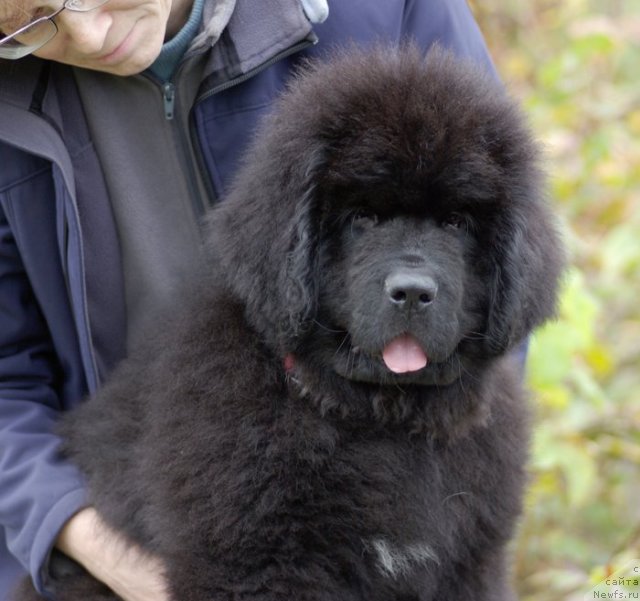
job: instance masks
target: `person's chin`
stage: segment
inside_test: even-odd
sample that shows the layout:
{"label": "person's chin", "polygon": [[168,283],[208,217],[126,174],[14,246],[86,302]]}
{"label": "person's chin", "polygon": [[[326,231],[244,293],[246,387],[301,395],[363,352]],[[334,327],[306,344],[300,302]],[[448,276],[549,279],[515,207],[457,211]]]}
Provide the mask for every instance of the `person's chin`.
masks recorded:
{"label": "person's chin", "polygon": [[153,63],[160,53],[164,41],[151,27],[144,27],[143,21],[139,21],[130,32],[114,50],[103,56],[89,60],[82,66],[87,68],[106,72],[122,76],[134,75],[143,71]]}
{"label": "person's chin", "polygon": [[88,67],[97,70],[101,70],[119,76],[130,76],[138,74],[142,72],[150,66],[158,55],[158,53],[154,54],[149,53],[149,56],[136,56],[126,61],[113,65],[96,66]]}

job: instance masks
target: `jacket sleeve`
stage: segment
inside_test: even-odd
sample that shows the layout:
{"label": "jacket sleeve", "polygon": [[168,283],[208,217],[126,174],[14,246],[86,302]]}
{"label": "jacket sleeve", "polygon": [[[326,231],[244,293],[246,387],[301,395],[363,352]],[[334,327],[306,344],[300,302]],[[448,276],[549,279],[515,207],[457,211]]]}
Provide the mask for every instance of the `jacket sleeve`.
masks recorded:
{"label": "jacket sleeve", "polygon": [[40,593],[47,587],[45,567],[54,540],[63,524],[86,503],[82,478],[75,468],[61,460],[57,453],[59,440],[52,432],[61,410],[59,394],[62,369],[56,357],[49,332],[24,268],[6,213],[0,207],[0,524],[3,529],[8,549],[31,574]]}

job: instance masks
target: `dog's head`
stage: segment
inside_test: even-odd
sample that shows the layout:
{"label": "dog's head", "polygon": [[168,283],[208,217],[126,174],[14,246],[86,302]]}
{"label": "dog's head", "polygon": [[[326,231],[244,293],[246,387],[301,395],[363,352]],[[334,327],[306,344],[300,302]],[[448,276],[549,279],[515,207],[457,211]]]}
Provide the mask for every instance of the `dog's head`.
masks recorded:
{"label": "dog's head", "polygon": [[436,48],[425,59],[412,47],[396,51],[383,48],[371,53],[351,49],[325,63],[312,64],[297,77],[261,129],[228,198],[212,217],[211,245],[232,290],[247,308],[247,317],[277,352],[320,355],[339,375],[355,380],[385,383],[448,384],[464,369],[504,353],[553,313],[561,261],[560,245],[547,203],[535,144],[516,105],[490,76]]}

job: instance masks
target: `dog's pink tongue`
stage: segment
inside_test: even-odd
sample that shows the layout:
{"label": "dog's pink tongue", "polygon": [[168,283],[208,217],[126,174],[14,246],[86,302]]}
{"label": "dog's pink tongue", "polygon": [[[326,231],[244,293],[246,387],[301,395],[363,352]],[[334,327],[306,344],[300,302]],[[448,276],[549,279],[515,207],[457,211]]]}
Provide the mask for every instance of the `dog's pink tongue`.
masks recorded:
{"label": "dog's pink tongue", "polygon": [[383,350],[382,356],[385,364],[393,373],[405,373],[419,370],[427,365],[427,356],[415,338],[409,334],[402,334],[391,341]]}

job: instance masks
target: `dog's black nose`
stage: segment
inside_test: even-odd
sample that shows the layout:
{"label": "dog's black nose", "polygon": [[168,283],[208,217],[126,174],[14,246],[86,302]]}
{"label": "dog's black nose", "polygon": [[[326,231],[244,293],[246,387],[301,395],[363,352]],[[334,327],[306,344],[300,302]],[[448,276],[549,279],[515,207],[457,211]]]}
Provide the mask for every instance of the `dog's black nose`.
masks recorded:
{"label": "dog's black nose", "polygon": [[438,287],[434,279],[427,275],[406,270],[404,271],[397,271],[389,275],[385,281],[385,291],[390,302],[399,308],[406,309],[422,310],[431,304],[435,299]]}

